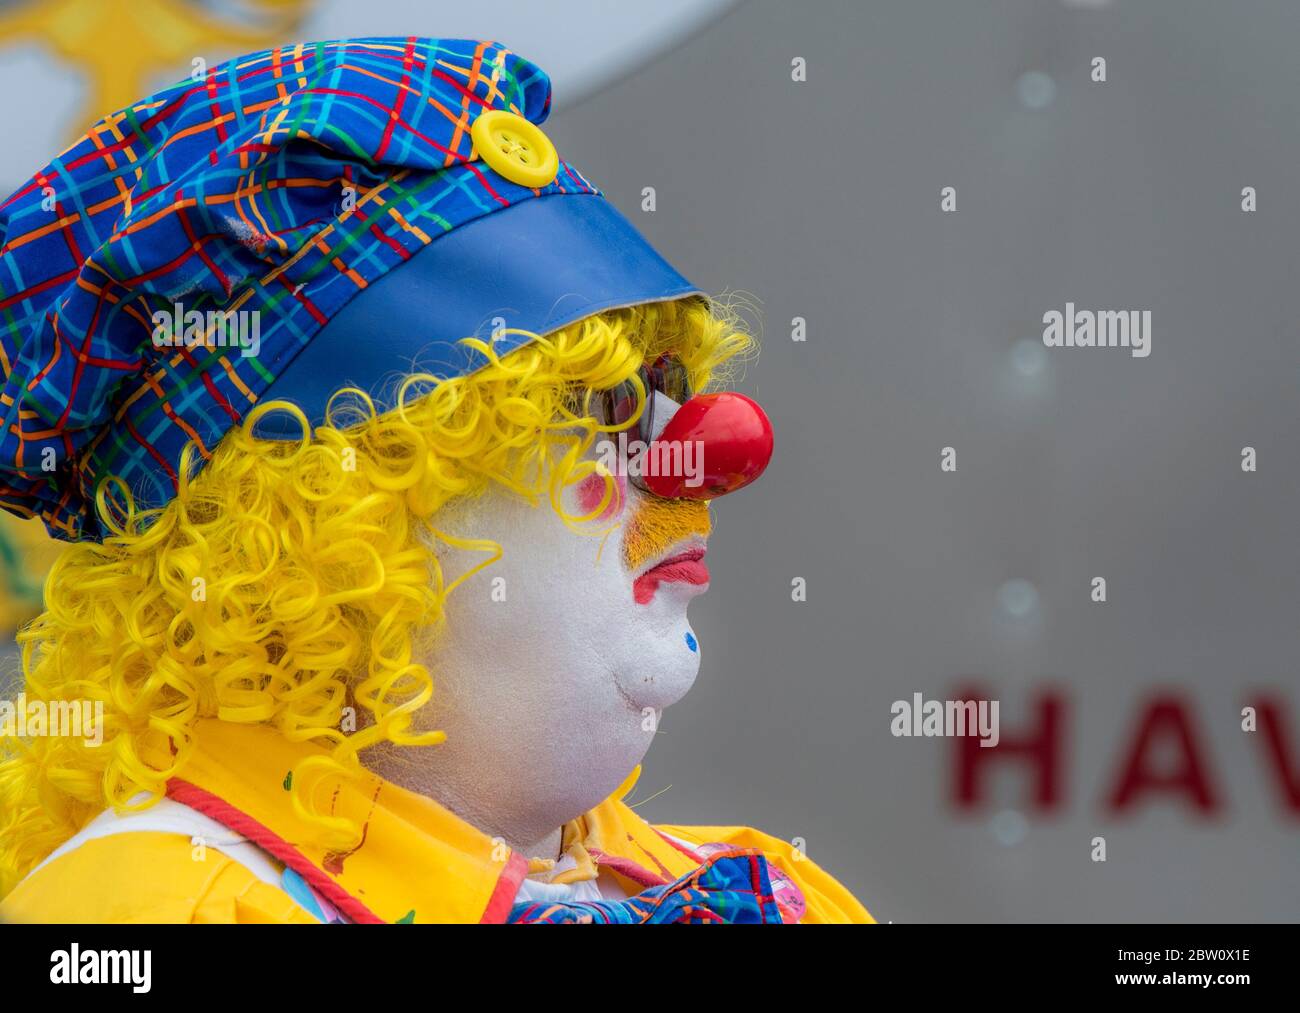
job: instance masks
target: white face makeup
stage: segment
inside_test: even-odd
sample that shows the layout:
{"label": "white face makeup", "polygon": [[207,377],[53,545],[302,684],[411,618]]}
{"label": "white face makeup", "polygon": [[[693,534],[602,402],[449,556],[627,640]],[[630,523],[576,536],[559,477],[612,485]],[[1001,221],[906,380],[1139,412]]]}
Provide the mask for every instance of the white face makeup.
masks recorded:
{"label": "white face makeup", "polygon": [[[436,695],[421,726],[445,730],[446,743],[420,752],[396,770],[387,760],[378,772],[432,797],[484,831],[525,849],[608,797],[641,760],[653,741],[661,711],[683,697],[694,682],[700,662],[699,643],[686,618],[689,601],[708,588],[703,553],[709,522],[703,502],[661,500],[638,491],[619,476],[617,496],[590,530],[609,534],[577,534],[546,504],[535,507],[496,487],[477,500],[442,511],[435,523],[441,532],[463,538],[491,539],[502,545],[503,559],[471,577],[447,598],[445,624],[428,657]],[[567,491],[566,508],[573,517],[589,513],[599,504],[605,481],[594,476]],[[439,554],[448,584],[483,560],[481,554],[440,546]],[[656,430],[672,416],[675,404],[656,405]]]}

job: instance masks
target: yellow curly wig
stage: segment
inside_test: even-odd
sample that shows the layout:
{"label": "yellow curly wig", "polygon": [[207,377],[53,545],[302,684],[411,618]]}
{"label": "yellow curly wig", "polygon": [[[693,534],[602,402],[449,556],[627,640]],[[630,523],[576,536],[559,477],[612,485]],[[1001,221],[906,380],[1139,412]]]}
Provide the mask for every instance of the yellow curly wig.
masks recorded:
{"label": "yellow curly wig", "polygon": [[[434,516],[449,500],[481,494],[493,482],[536,503],[545,499],[575,526],[599,515],[606,503],[580,519],[564,515],[561,492],[597,470],[587,451],[604,430],[590,411],[590,394],[630,379],[643,362],[671,350],[681,357],[697,390],[717,381],[721,365],[752,346],[732,312],[694,299],[612,311],[590,317],[500,357],[483,341],[466,340],[488,363],[469,376],[441,380],[424,374],[406,378],[396,408],[380,414],[360,391],[344,391],[331,404],[328,423],[310,432],[300,410],[283,402],[258,405],[205,462],[186,460],[178,496],[162,510],[136,512],[120,482],[101,485],[97,505],[112,533],[101,543],[75,543],[62,550],[45,583],[45,611],[18,633],[26,700],[103,703],[102,746],[71,737],[0,738],[0,898],[37,863],[106,807],[152,806],[193,752],[193,726],[199,718],[272,725],[291,740],[311,740],[330,748],[320,763],[336,770],[359,770],[358,751],[382,741],[411,746],[437,744],[442,733],[412,731],[412,714],[433,697],[434,675],[418,660],[422,638],[435,635],[448,593],[435,552],[439,541],[486,553],[479,570],[501,555],[495,542],[454,540],[438,534]],[[267,411],[290,411],[301,421],[305,435],[297,442],[258,440],[253,427]],[[352,841],[356,828],[310,812],[331,841]],[[305,778],[295,777],[294,804],[308,811]],[[349,733],[345,708],[360,714]],[[167,766],[146,760],[171,755]]]}

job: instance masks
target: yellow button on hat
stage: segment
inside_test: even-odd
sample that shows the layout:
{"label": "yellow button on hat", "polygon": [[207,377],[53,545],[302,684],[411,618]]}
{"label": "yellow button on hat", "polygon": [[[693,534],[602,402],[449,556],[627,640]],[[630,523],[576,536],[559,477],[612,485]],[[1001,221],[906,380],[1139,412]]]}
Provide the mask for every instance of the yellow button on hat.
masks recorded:
{"label": "yellow button on hat", "polygon": [[520,115],[504,110],[491,110],[480,114],[472,125],[471,132],[475,153],[492,169],[510,181],[523,186],[535,188],[548,185],[555,179],[559,168],[558,155],[554,145],[540,128]]}

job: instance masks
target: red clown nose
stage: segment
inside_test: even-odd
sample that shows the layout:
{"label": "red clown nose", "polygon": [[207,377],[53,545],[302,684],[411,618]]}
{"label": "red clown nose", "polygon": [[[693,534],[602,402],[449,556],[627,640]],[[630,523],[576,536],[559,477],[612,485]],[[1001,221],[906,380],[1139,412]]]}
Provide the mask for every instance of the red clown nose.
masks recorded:
{"label": "red clown nose", "polygon": [[703,481],[696,485],[687,484],[693,477],[681,474],[647,475],[642,480],[653,495],[670,499],[712,499],[735,491],[753,482],[764,472],[771,458],[774,444],[772,423],[757,402],[739,393],[725,392],[691,397],[676,413],[650,447],[649,453],[654,456],[660,443],[676,444],[682,447],[694,442],[702,463]]}

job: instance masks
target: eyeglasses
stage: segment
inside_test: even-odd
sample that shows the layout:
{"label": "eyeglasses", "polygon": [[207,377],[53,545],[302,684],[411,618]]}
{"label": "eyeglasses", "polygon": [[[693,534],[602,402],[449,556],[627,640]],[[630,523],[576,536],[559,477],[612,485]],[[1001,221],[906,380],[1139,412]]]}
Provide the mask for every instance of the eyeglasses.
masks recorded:
{"label": "eyeglasses", "polygon": [[[675,357],[663,355],[650,364],[641,366],[637,373],[645,390],[645,408],[635,426],[635,437],[648,445],[654,432],[655,392],[661,393],[678,405],[684,405],[693,395],[687,370]],[[604,425],[617,428],[625,427],[636,411],[639,400],[639,393],[633,381],[629,379],[611,389],[597,393],[600,416]]]}

